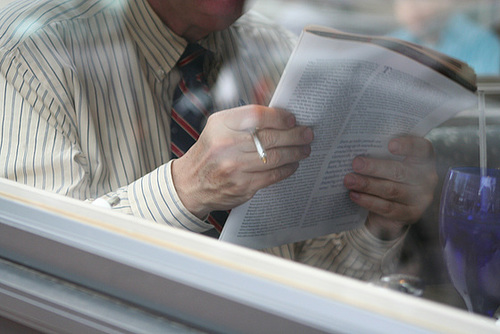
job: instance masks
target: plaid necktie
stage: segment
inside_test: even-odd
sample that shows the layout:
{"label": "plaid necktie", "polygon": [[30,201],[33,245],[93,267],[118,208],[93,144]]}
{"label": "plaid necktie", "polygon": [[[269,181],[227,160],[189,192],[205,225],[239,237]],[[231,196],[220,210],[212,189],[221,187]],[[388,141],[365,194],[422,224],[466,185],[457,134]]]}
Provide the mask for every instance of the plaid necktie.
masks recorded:
{"label": "plaid necktie", "polygon": [[[193,145],[198,138],[206,123],[207,118],[213,110],[213,105],[209,90],[203,70],[205,60],[209,53],[206,49],[195,43],[188,44],[188,45],[178,61],[177,66],[181,72],[181,80],[176,88],[174,92],[171,114],[171,147],[173,158],[179,158]],[[220,232],[228,214],[225,210],[210,213],[208,220],[215,228],[216,231],[210,230],[206,234],[217,237]]]}

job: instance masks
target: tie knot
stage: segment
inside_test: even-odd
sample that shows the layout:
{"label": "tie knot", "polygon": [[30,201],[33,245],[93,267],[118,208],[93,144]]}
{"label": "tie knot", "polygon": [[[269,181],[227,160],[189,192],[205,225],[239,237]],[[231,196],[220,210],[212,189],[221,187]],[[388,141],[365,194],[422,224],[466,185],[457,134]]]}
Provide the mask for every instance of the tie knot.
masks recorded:
{"label": "tie knot", "polygon": [[179,68],[184,75],[191,73],[195,73],[198,74],[203,72],[203,67],[206,54],[207,55],[208,51],[197,43],[191,43],[187,45],[187,46],[184,52],[181,56],[177,64]]}

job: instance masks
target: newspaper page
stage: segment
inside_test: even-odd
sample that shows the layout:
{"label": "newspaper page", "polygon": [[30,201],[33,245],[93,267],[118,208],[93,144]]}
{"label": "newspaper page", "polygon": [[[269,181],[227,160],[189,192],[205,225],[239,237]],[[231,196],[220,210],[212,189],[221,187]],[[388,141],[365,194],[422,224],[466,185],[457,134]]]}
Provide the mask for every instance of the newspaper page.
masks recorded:
{"label": "newspaper page", "polygon": [[299,241],[358,227],[365,222],[367,212],[349,199],[348,192],[343,185],[343,176],[352,171],[351,164],[354,157],[360,155],[389,157],[388,142],[391,138],[406,134],[423,136],[429,131],[458,112],[475,106],[477,100],[474,93],[432,69],[401,54],[370,43],[325,37],[304,30],[289,61],[271,102],[269,106],[287,109],[294,113],[299,124],[311,126],[315,134],[311,156],[302,161],[296,173],[286,180],[261,190],[248,202],[232,210],[221,234],[220,240],[258,249]]}

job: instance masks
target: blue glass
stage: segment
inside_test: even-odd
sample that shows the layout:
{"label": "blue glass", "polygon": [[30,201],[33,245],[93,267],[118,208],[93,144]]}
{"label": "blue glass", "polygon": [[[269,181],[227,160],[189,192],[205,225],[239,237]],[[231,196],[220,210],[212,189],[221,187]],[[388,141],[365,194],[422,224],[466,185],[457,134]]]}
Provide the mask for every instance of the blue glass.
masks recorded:
{"label": "blue glass", "polygon": [[480,168],[470,167],[450,168],[444,182],[439,217],[441,242],[443,247],[445,261],[451,281],[464,300],[469,311],[492,317],[500,306],[500,170],[494,169],[483,170],[483,175]]}

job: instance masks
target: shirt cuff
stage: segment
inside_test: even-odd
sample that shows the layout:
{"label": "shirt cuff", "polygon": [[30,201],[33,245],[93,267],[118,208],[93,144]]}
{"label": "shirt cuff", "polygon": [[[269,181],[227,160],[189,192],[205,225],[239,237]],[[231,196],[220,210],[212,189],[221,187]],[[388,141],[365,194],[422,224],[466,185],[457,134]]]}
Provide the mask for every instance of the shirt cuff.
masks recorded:
{"label": "shirt cuff", "polygon": [[398,264],[399,256],[403,247],[404,241],[409,229],[409,225],[403,234],[397,238],[392,240],[382,240],[376,237],[363,225],[359,229],[351,230],[346,232],[346,238],[351,247],[368,259],[369,259],[374,263],[380,263],[381,271],[383,275],[393,273],[396,269]]}
{"label": "shirt cuff", "polygon": [[133,214],[149,220],[175,227],[195,232],[202,233],[214,227],[210,224],[199,219],[186,209],[179,198],[174,186],[171,171],[172,160],[166,164],[163,165],[129,185],[128,190],[130,204]]}

